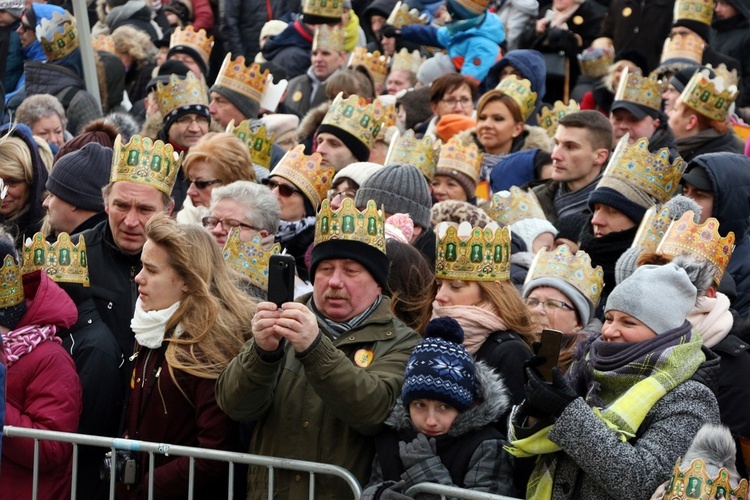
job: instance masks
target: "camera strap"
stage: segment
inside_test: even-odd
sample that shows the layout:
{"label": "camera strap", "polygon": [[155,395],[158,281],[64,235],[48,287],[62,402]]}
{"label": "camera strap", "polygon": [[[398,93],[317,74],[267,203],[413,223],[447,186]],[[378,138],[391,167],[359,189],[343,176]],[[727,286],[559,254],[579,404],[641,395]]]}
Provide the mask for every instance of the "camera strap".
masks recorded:
{"label": "camera strap", "polygon": [[[141,422],[150,399],[154,386],[158,380],[165,356],[165,352],[169,342],[164,341],[158,350],[148,352],[156,352],[156,356],[151,375],[148,381],[148,387],[145,396],[141,405],[136,426],[136,432],[138,435]],[[123,410],[121,418],[119,435],[123,435],[126,430],[130,405],[130,397],[135,387],[131,387],[128,395],[123,404]],[[133,372],[131,376],[131,380],[135,380],[135,373],[137,363],[133,363]],[[136,351],[135,358],[140,354],[140,349]],[[129,436],[132,438],[138,436]]]}

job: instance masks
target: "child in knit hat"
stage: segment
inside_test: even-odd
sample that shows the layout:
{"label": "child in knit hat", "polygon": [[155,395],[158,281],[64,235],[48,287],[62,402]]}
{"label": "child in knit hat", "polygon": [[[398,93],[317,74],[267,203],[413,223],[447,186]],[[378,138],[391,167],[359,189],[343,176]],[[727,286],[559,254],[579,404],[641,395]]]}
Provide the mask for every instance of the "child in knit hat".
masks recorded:
{"label": "child in knit hat", "polygon": [[416,484],[427,482],[480,490],[488,493],[511,495],[515,494],[510,457],[503,449],[505,440],[494,424],[509,406],[509,399],[501,377],[482,362],[474,363],[472,357],[462,345],[464,332],[456,320],[446,317],[433,319],[426,327],[423,339],[415,348],[407,365],[401,397],[385,424],[387,428],[376,439],[377,456],[374,461],[371,479],[361,498],[366,499],[379,498],[390,493],[403,494]]}

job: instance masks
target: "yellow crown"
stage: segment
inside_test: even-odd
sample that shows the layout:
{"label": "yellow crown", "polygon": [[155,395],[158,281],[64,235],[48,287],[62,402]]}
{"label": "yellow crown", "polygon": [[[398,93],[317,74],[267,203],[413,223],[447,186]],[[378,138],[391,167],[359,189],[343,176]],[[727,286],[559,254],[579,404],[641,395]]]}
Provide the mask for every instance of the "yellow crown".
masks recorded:
{"label": "yellow crown", "polygon": [[343,14],[343,0],[303,0],[302,4],[303,14],[309,16],[313,16],[340,21]]}
{"label": "yellow crown", "polygon": [[275,255],[281,253],[281,247],[277,242],[269,250],[265,250],[262,245],[262,237],[258,234],[254,234],[250,241],[244,242],[240,239],[240,228],[235,228],[231,233],[224,246],[223,253],[225,261],[229,267],[245,278],[251,283],[264,290],[268,288],[269,260],[271,255]]}
{"label": "yellow crown", "polygon": [[738,90],[736,85],[728,85],[722,76],[710,77],[708,68],[695,73],[685,87],[680,96],[681,101],[696,112],[712,120],[723,122],[727,120],[730,108],[738,96]]}
{"label": "yellow crown", "polygon": [[410,71],[416,74],[425,60],[417,49],[410,53],[407,48],[403,48],[397,53],[395,53],[392,59],[391,71],[400,71],[398,70]]}
{"label": "yellow crown", "polygon": [[660,61],[661,64],[676,63],[683,62],[681,63],[698,65],[701,63],[705,46],[705,41],[699,36],[692,33],[688,33],[666,38],[664,43]]}
{"label": "yellow crown", "polygon": [[320,210],[317,215],[316,220],[314,246],[330,240],[345,240],[365,243],[386,254],[385,226],[385,219],[383,210],[377,208],[375,201],[369,200],[365,209],[361,212],[356,208],[353,199],[346,198],[337,211],[332,210],[327,199],[323,200]]}
{"label": "yellow crown", "polygon": [[92,35],[92,44],[95,51],[102,51],[114,54],[116,53],[114,41],[112,37],[107,35],[101,34],[95,38]]}
{"label": "yellow crown", "polygon": [[270,167],[275,134],[267,131],[265,126],[258,127],[256,131],[253,131],[248,120],[244,120],[235,128],[233,119],[227,126],[227,131],[233,134],[243,141],[247,146],[252,158],[253,163],[269,169]]}
{"label": "yellow crown", "polygon": [[577,102],[571,99],[566,106],[562,101],[556,101],[553,108],[551,109],[545,107],[537,116],[538,124],[545,129],[550,137],[554,137],[560,119],[567,115],[580,111],[580,108]]}
{"label": "yellow crown", "polygon": [[389,149],[384,165],[399,164],[409,164],[418,168],[427,180],[432,180],[435,174],[435,171],[440,154],[440,149],[441,141],[434,139],[428,135],[421,139],[416,138],[413,130],[409,129],[400,137],[394,138]]}
{"label": "yellow crown", "polygon": [[356,47],[352,53],[347,66],[354,67],[360,65],[365,67],[371,76],[375,84],[384,84],[388,71],[388,66],[390,58],[381,54],[379,50],[372,53],[368,52],[366,47]]}
{"label": "yellow crown", "polygon": [[387,23],[397,28],[402,28],[403,26],[416,25],[424,25],[428,22],[426,14],[420,15],[418,10],[414,8],[410,10],[408,5],[404,2],[398,1],[388,18]]}
{"label": "yellow crown", "polygon": [[[384,102],[383,103],[382,124],[379,137],[383,137],[382,136],[385,130],[389,127],[396,126],[397,122],[396,103],[388,104]],[[377,101],[381,99],[376,98]]]}
{"label": "yellow crown", "polygon": [[711,500],[718,498],[748,500],[748,483],[747,479],[741,479],[736,488],[732,486],[729,470],[722,467],[715,476],[710,476],[707,471],[705,462],[701,459],[694,459],[684,471],[680,468],[681,458],[678,459],[662,500]]}
{"label": "yellow crown", "polygon": [[600,47],[596,48],[590,47],[577,56],[582,75],[592,78],[598,78],[607,74],[609,66],[614,63],[614,49],[610,46],[602,48]]}
{"label": "yellow crown", "polygon": [[230,52],[225,57],[214,85],[231,90],[251,99],[259,104],[266,89],[266,85],[271,74],[268,70],[262,72],[259,63],[253,63],[248,67],[245,63],[245,57],[239,56],[232,61]]}
{"label": "yellow crown", "polygon": [[719,222],[714,218],[709,218],[702,224],[696,224],[693,219],[694,215],[692,211],[688,211],[670,225],[658,247],[657,252],[673,256],[684,255],[700,261],[707,261],[718,267],[714,283],[719,284],[729,262],[734,249],[735,237],[734,233],[730,231],[723,239],[719,232]]}
{"label": "yellow crown", "polygon": [[55,12],[50,19],[43,18],[41,22],[36,28],[36,36],[40,43],[48,61],[56,61],[70,54],[79,47],[79,41],[76,21],[74,17],[67,12],[63,14]]}
{"label": "yellow crown", "polygon": [[519,221],[533,218],[546,220],[546,217],[536,196],[532,190],[526,191],[512,185],[509,191],[500,191],[495,193],[492,197],[489,208],[485,208],[485,212],[497,223],[504,226],[509,226]]}
{"label": "yellow crown", "polygon": [[618,143],[612,155],[603,176],[618,179],[623,182],[635,187],[649,195],[659,203],[664,203],[670,199],[679,185],[686,164],[681,157],[676,158],[674,162],[670,164],[669,149],[665,147],[652,154],[648,149],[648,139],[640,138],[632,145],[628,144],[629,135],[625,135]]}
{"label": "yellow crown", "polygon": [[170,40],[170,49],[180,46],[188,47],[196,51],[206,64],[208,64],[210,56],[214,43],[214,36],[208,36],[204,29],[200,29],[196,32],[191,24],[185,27],[177,27],[172,34]]}
{"label": "yellow crown", "polygon": [[488,224],[485,228],[473,227],[467,222],[463,222],[457,227],[444,222],[439,225],[436,246],[435,275],[437,279],[475,281],[508,281],[510,274],[510,254],[511,232],[509,227],[500,227],[493,223]]}
{"label": "yellow crown", "polygon": [[318,152],[308,156],[303,153],[305,145],[299,145],[288,151],[272,171],[272,176],[280,176],[288,180],[301,190],[316,209],[325,197],[327,191],[331,186],[335,172],[334,168],[324,169],[321,166],[322,157]]}
{"label": "yellow crown", "polygon": [[345,52],[345,32],[338,26],[334,26],[332,27],[324,24],[316,26],[312,46],[312,51],[321,50],[327,50],[341,52]]}
{"label": "yellow crown", "polygon": [[653,75],[649,77],[644,77],[638,72],[629,73],[627,66],[625,67],[621,76],[614,101],[622,101],[637,104],[655,110],[659,110],[661,106],[663,88],[661,82]]}
{"label": "yellow crown", "polygon": [[350,134],[370,150],[383,124],[383,119],[387,111],[386,107],[378,98],[369,105],[366,100],[356,95],[350,95],[347,99],[343,99],[343,94],[341,91],[334,100],[323,120],[321,125],[328,125],[336,127]]}
{"label": "yellow crown", "polygon": [[449,139],[447,143],[443,144],[440,148],[440,154],[436,166],[436,173],[438,174],[442,171],[455,171],[463,174],[467,176],[475,182],[479,180],[483,155],[479,150],[476,144],[472,142],[468,145],[464,145],[458,137],[454,136]]}
{"label": "yellow crown", "polygon": [[705,65],[709,68],[713,69],[713,70],[717,76],[721,76],[727,85],[733,85],[738,86],[739,82],[739,78],[737,70],[732,68],[731,72],[724,63],[720,63],[717,68],[713,68],[711,64]]}
{"label": "yellow crown", "polygon": [[684,20],[690,20],[699,22],[710,26],[712,21],[714,10],[714,0],[676,0],[674,7],[673,21]]}
{"label": "yellow crown", "polygon": [[38,270],[42,270],[56,282],[71,283],[77,283],[86,287],[90,285],[85,241],[83,236],[79,237],[78,245],[73,244],[68,234],[64,232],[59,234],[57,241],[49,244],[42,233],[36,233],[32,238],[28,238],[23,246],[23,262],[22,273],[26,274]]}
{"label": "yellow crown", "polygon": [[159,110],[163,118],[167,118],[168,115],[177,110],[190,106],[202,106],[208,109],[209,103],[209,91],[203,79],[197,77],[190,71],[185,77],[174,74],[170,75],[168,85],[158,81],[156,85],[157,102]]}
{"label": "yellow crown", "polygon": [[122,136],[118,134],[113,147],[114,153],[112,163],[110,182],[125,181],[138,183],[153,187],[166,194],[171,195],[182,160],[182,153],[176,156],[173,146],[160,140],[152,141],[149,137],[133,136],[127,144],[122,145]]}
{"label": "yellow crown", "polygon": [[518,105],[525,122],[531,116],[535,108],[537,97],[537,93],[531,91],[531,82],[527,79],[519,79],[514,75],[510,75],[505,78],[497,85],[496,89],[501,91],[515,100]]}
{"label": "yellow crown", "polygon": [[17,305],[24,301],[24,290],[22,280],[21,268],[16,262],[12,255],[6,255],[3,261],[3,265],[0,269],[0,279],[2,284],[0,286],[0,308],[5,308]]}
{"label": "yellow crown", "polygon": [[638,248],[645,252],[655,252],[670,225],[674,219],[673,215],[668,207],[656,205],[647,210],[640,224],[632,244],[630,248]]}
{"label": "yellow crown", "polygon": [[590,256],[582,250],[573,255],[567,245],[560,245],[552,251],[542,250],[536,255],[527,274],[525,284],[538,279],[553,278],[559,279],[571,285],[584,295],[595,307],[600,298],[603,287],[603,270],[601,266],[594,267]]}

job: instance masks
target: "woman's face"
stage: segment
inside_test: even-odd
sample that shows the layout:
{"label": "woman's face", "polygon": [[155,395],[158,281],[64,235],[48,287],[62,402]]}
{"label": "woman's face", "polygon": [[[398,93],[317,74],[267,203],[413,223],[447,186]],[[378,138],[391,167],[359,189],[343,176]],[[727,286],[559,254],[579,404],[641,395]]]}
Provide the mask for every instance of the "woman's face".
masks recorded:
{"label": "woman's face", "polygon": [[520,134],[523,129],[524,124],[521,122],[516,122],[507,106],[502,102],[498,100],[489,103],[483,108],[477,119],[477,137],[479,142],[483,147],[487,153],[494,154],[506,153],[510,151],[513,139]]}
{"label": "woman's face", "polygon": [[338,210],[342,204],[344,199],[349,198],[353,199],[356,194],[357,189],[350,183],[348,179],[344,178],[340,183],[330,190],[328,199],[329,199],[332,210]]}
{"label": "woman's face", "polygon": [[467,201],[467,195],[465,191],[458,181],[452,177],[444,175],[435,175],[430,185],[435,198],[439,201],[453,200],[462,201]]}
{"label": "woman's face", "polygon": [[0,177],[8,188],[7,194],[0,207],[0,214],[8,218],[12,217],[20,213],[28,203],[30,198],[31,192],[30,185],[23,179],[0,172]]}
{"label": "woman's face", "polygon": [[[567,307],[573,308],[573,304],[567,296],[555,288],[543,286],[532,289],[526,300],[535,299],[540,303],[534,306],[528,306],[530,311],[540,325],[542,329],[547,328],[557,330],[566,333],[574,333],[580,330],[582,326],[577,318],[576,311]],[[565,304],[560,307],[561,303]]]}
{"label": "woman's face", "polygon": [[59,116],[57,114],[53,114],[39,119],[33,124],[31,128],[33,135],[40,137],[49,143],[57,146],[58,148],[63,146],[64,142],[64,128]]}
{"label": "woman's face", "polygon": [[195,207],[199,206],[210,207],[212,189],[216,187],[220,186],[224,183],[218,178],[214,167],[207,162],[203,161],[195,161],[190,166],[188,177],[189,187],[187,193]]}
{"label": "woman's face", "polygon": [[641,342],[655,337],[656,333],[636,318],[620,311],[610,310],[605,313],[605,321],[602,330],[602,338],[608,342]]}
{"label": "woman's face", "polygon": [[281,210],[281,220],[288,222],[293,222],[298,221],[304,218],[306,213],[305,209],[304,196],[294,184],[284,178],[277,176],[271,176],[268,181],[268,186],[279,202]]}
{"label": "woman's face", "polygon": [[483,300],[482,291],[479,284],[474,281],[452,280],[437,280],[438,291],[435,299],[442,307],[451,306],[476,306]]}
{"label": "woman's face", "polygon": [[189,289],[173,267],[169,264],[167,250],[147,239],[141,255],[142,269],[135,278],[138,288],[139,297],[145,312],[166,309],[181,300]]}

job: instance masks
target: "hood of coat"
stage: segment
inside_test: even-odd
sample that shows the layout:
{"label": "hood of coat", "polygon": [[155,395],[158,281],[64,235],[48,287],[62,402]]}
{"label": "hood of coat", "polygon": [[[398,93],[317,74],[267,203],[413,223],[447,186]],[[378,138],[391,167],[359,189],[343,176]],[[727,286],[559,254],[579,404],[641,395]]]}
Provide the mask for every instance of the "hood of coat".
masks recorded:
{"label": "hood of coat", "polygon": [[318,128],[321,124],[330,107],[329,103],[327,101],[314,108],[310,109],[300,122],[297,133],[297,140],[302,141],[313,137]]}
{"label": "hood of coat", "polygon": [[[270,37],[266,42],[263,48],[262,53],[267,60],[272,60],[282,50],[291,46],[296,46],[309,51],[311,50],[313,33],[299,21],[291,23],[278,35]],[[310,38],[305,38],[298,30],[298,28],[304,30]]]}
{"label": "hood of coat", "polygon": [[68,328],[74,324],[78,317],[77,307],[73,301],[60,286],[56,283],[43,271],[35,271],[22,276],[27,307],[27,311],[20,322],[17,328],[32,325],[52,325],[62,328]]}
{"label": "hood of coat", "polygon": [[529,49],[519,49],[510,51],[497,63],[493,69],[498,74],[507,66],[511,66],[519,70],[531,83],[532,91],[537,93],[537,101],[539,102],[543,100],[546,93],[546,76],[544,59],[541,53],[535,50]]}
{"label": "hood of coat", "polygon": [[36,220],[44,215],[45,210],[41,205],[44,199],[45,186],[48,176],[48,172],[38,152],[38,146],[33,137],[31,129],[27,126],[23,124],[18,124],[8,123],[0,127],[0,136],[8,135],[22,139],[30,152],[33,172],[33,177],[31,185],[31,196],[29,200],[30,211]]}

